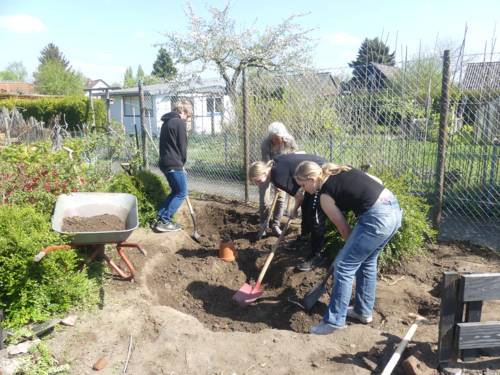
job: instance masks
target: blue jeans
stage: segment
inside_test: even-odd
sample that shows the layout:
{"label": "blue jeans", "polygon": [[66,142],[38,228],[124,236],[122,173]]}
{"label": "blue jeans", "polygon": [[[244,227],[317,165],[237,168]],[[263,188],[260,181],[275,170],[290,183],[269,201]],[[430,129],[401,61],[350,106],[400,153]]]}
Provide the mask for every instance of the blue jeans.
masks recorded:
{"label": "blue jeans", "polygon": [[171,221],[173,216],[177,211],[183,202],[187,195],[187,176],[185,170],[162,170],[167,180],[170,187],[171,191],[170,193],[162,204],[158,212],[157,217],[160,220],[167,222]]}
{"label": "blue jeans", "polygon": [[375,300],[377,276],[377,262],[379,254],[401,225],[402,213],[397,200],[389,191],[388,198],[380,199],[367,211],[360,216],[347,241],[336,257],[333,274],[334,280],[333,288],[328,309],[323,318],[325,322],[340,327],[345,325],[347,311],[352,291],[353,281],[356,277],[356,285],[354,307],[354,311],[363,316],[371,316]]}

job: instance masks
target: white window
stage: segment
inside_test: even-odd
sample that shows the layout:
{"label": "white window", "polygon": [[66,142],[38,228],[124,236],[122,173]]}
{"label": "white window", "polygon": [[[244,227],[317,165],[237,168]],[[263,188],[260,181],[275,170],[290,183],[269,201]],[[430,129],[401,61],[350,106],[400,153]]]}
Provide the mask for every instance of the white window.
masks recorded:
{"label": "white window", "polygon": [[207,98],[206,102],[207,104],[207,112],[210,113],[219,113],[223,112],[223,101],[221,97],[213,97],[211,98]]}

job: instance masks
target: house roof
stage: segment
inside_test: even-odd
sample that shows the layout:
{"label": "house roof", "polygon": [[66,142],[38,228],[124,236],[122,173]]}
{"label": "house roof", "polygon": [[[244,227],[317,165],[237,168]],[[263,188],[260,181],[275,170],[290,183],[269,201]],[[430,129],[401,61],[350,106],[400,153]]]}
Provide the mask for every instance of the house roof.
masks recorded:
{"label": "house roof", "polygon": [[35,90],[34,89],[34,85],[30,83],[19,81],[0,81],[0,93],[9,94],[33,94]]}
{"label": "house roof", "polygon": [[257,86],[270,92],[279,88],[286,88],[290,90],[300,92],[305,95],[316,96],[318,95],[327,96],[333,95],[339,93],[338,84],[331,74],[330,72],[312,72],[308,73],[302,73],[282,75],[274,75],[269,78],[271,79],[259,79]]}
{"label": "house roof", "polygon": [[[175,82],[170,82],[143,86],[144,95],[174,95],[191,93],[202,94],[218,94],[223,95],[225,92],[225,85],[218,80],[206,80],[191,84],[187,84]],[[109,91],[111,96],[134,96],[138,95],[138,87],[132,87],[114,90]]]}
{"label": "house roof", "polygon": [[500,89],[500,61],[495,62],[491,62],[469,63],[467,64],[462,86],[465,89]]}
{"label": "house roof", "polygon": [[369,63],[380,72],[388,79],[391,80],[397,77],[400,73],[400,69],[394,66],[387,65],[373,62]]}
{"label": "house roof", "polygon": [[[101,82],[101,85],[106,87],[108,88],[110,87],[106,82],[101,79],[92,80],[88,79],[90,80],[87,80],[85,89],[90,90],[88,89],[92,89],[99,85]],[[100,86],[99,88],[101,88]]]}

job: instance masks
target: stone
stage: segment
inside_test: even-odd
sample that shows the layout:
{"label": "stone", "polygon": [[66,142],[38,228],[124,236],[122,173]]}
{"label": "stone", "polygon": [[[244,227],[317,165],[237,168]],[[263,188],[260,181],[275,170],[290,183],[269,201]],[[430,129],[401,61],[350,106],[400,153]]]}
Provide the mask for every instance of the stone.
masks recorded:
{"label": "stone", "polygon": [[407,375],[436,375],[438,374],[437,370],[428,367],[425,363],[418,359],[415,355],[412,355],[406,359],[402,363],[402,367]]}
{"label": "stone", "polygon": [[92,368],[97,371],[99,371],[106,367],[106,366],[108,362],[107,357],[103,356],[104,357],[99,358],[94,364]]}
{"label": "stone", "polygon": [[14,356],[27,353],[30,348],[40,342],[40,339],[36,338],[36,339],[30,341],[26,341],[16,345],[10,346],[7,349],[8,355],[10,356]]}
{"label": "stone", "polygon": [[62,320],[61,319],[61,324],[68,326],[74,326],[76,322],[77,316],[75,315],[70,315],[68,316]]}

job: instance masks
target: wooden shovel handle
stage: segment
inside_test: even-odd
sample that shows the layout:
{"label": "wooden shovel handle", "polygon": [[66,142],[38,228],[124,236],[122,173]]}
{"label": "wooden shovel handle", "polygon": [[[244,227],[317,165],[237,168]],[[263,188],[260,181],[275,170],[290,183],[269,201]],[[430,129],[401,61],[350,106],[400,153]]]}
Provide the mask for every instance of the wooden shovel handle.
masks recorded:
{"label": "wooden shovel handle", "polygon": [[293,219],[289,218],[279,237],[277,241],[273,246],[271,251],[267,258],[263,267],[259,275],[258,279],[256,283],[256,287],[260,287],[261,283],[268,268],[273,258],[276,251],[276,250],[282,241],[284,237],[289,225],[291,220]]}

